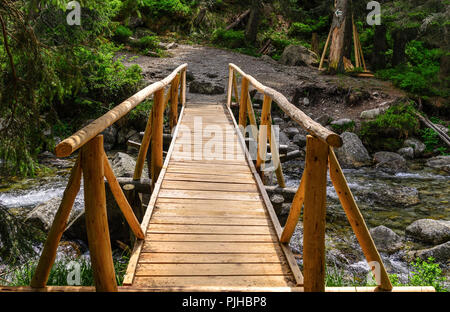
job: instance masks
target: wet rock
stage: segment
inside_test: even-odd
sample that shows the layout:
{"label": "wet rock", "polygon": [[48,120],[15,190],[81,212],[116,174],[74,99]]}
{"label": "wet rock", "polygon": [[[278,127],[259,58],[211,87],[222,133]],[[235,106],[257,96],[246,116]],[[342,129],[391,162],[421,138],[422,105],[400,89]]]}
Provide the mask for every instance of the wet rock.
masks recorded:
{"label": "wet rock", "polygon": [[419,140],[414,138],[410,138],[410,139],[404,141],[404,142],[403,146],[407,148],[408,147],[413,148],[415,158],[421,156],[424,152],[426,148],[425,144],[420,141]]}
{"label": "wet rock", "polygon": [[393,231],[387,227],[381,225],[374,228],[370,229],[370,233],[379,252],[385,252],[390,254],[395,252],[402,248],[402,241],[400,236]]}
{"label": "wet rock", "polygon": [[399,172],[403,172],[407,170],[406,161],[402,156],[396,153],[390,152],[378,152],[374,154],[374,161],[376,164],[376,168],[381,170],[385,172],[394,174]]}
{"label": "wet rock", "polygon": [[[47,232],[49,231],[53,222],[56,213],[59,208],[61,202],[61,198],[57,197],[52,199],[47,202],[40,204],[34,208],[31,212],[29,212],[25,219],[26,223],[44,231]],[[69,223],[78,217],[79,212],[72,209],[71,213],[69,217]]]}
{"label": "wet rock", "polygon": [[450,156],[446,155],[448,156],[439,156],[428,159],[426,163],[426,166],[443,171],[450,173]]}
{"label": "wet rock", "polygon": [[282,54],[279,62],[284,65],[293,66],[304,66],[308,65],[312,66],[317,63],[318,59],[317,54],[300,45],[290,45],[286,47]]}
{"label": "wet rock", "polygon": [[291,205],[291,203],[283,203],[281,209],[280,213],[278,214],[278,218],[281,226],[284,226],[286,222],[290,211]]}
{"label": "wet rock", "polygon": [[64,241],[60,242],[57,248],[57,255],[64,258],[71,258],[71,259],[80,257],[82,254],[82,248],[80,245],[73,241]]}
{"label": "wet rock", "polygon": [[295,127],[290,127],[285,129],[284,130],[284,131],[289,138],[291,139],[296,135],[300,133],[299,129]]}
{"label": "wet rock", "polygon": [[407,159],[413,159],[415,155],[414,153],[414,149],[411,147],[405,147],[398,150],[397,153]]}
{"label": "wet rock", "polygon": [[410,187],[393,187],[392,186],[370,191],[364,191],[356,190],[355,193],[357,195],[387,207],[392,206],[408,207],[419,203],[420,201],[419,197],[419,193],[417,189]]}
{"label": "wet rock", "polygon": [[450,221],[441,220],[425,219],[419,219],[411,224],[406,228],[405,233],[410,237],[414,239],[422,242],[429,243],[436,245],[450,240]]}
{"label": "wet rock", "polygon": [[338,159],[341,165],[345,168],[357,168],[371,165],[371,160],[367,150],[362,143],[358,136],[354,133],[349,132],[345,132],[341,134],[343,141],[343,146],[335,150]]}
{"label": "wet rock", "polygon": [[436,262],[446,265],[450,265],[450,241],[448,241],[444,243],[433,247],[432,248],[415,251],[413,251],[409,253],[410,257],[415,258],[419,258],[423,260],[427,260],[430,256],[434,258]]}
{"label": "wet rock", "polygon": [[132,177],[135,169],[136,161],[130,155],[120,152],[117,152],[112,160],[112,168],[116,177]]}
{"label": "wet rock", "polygon": [[306,136],[302,134],[296,134],[293,138],[293,143],[297,145],[297,146],[301,148],[306,146]]}
{"label": "wet rock", "polygon": [[210,95],[221,94],[225,93],[225,91],[223,87],[219,85],[213,85],[212,83],[208,82],[202,82],[195,80],[196,81],[192,81],[189,85],[189,92],[192,93],[203,94]]}
{"label": "wet rock", "polygon": [[282,207],[283,201],[284,203],[284,198],[283,196],[278,194],[275,194],[270,197],[270,200],[275,211],[277,215],[280,215]]}

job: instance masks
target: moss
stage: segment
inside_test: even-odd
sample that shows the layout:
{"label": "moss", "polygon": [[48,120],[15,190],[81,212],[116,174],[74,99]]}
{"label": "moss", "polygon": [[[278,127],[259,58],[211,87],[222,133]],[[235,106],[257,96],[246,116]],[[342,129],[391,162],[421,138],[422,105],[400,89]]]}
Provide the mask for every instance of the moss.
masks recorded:
{"label": "moss", "polygon": [[379,115],[375,120],[362,123],[360,133],[363,143],[367,146],[370,151],[384,150],[387,151],[395,151],[401,148],[403,141],[414,134],[418,133],[420,127],[420,123],[415,115],[415,109],[410,103],[404,103],[390,108],[383,114]]}

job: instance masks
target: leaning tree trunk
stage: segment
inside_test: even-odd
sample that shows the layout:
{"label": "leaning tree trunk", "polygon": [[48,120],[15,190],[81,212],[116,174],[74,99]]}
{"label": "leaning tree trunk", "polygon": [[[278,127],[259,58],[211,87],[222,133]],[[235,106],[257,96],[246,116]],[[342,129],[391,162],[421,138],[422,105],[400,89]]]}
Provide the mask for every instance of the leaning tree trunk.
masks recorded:
{"label": "leaning tree trunk", "polygon": [[251,4],[251,8],[249,20],[246,29],[245,33],[245,37],[248,43],[254,44],[256,41],[258,32],[258,28],[260,20],[262,8],[261,1],[259,0],[252,0]]}
{"label": "leaning tree trunk", "polygon": [[[349,0],[336,0],[336,5],[331,28],[331,42],[329,58],[329,72],[345,72],[343,58],[344,56],[348,58],[351,50],[352,27],[351,20],[351,9]],[[336,12],[340,12],[337,15]]]}

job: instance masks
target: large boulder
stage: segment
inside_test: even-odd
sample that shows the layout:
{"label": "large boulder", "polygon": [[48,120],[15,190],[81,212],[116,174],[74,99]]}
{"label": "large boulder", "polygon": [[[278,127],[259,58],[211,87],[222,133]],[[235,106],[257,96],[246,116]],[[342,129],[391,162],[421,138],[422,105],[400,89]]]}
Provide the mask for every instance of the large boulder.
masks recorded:
{"label": "large boulder", "polygon": [[376,168],[386,172],[394,174],[400,172],[407,171],[406,160],[402,156],[396,153],[390,152],[378,152],[374,154],[374,161],[376,164]]}
{"label": "large boulder", "polygon": [[426,163],[426,166],[443,171],[450,173],[450,156],[448,155],[446,156],[439,156],[428,159]]}
{"label": "large boulder", "polygon": [[318,63],[318,58],[317,54],[300,45],[288,45],[283,52],[279,61],[281,64],[291,66],[304,66],[308,65],[312,66]]}
{"label": "large boulder", "polygon": [[430,257],[434,258],[436,262],[446,265],[450,265],[450,241],[445,242],[445,243],[435,246],[431,248],[414,251],[413,251],[408,254],[414,258],[419,258],[423,260],[427,260]]}
{"label": "large boulder", "polygon": [[361,112],[360,117],[362,119],[374,119],[385,112],[386,110],[386,108],[382,107],[384,108],[376,108],[368,110]]}
{"label": "large boulder", "polygon": [[399,250],[402,246],[402,238],[393,231],[387,227],[380,225],[370,230],[370,233],[378,250],[381,252],[386,252],[390,254],[395,252]]}
{"label": "large boulder", "polygon": [[343,146],[336,149],[336,155],[342,167],[347,168],[357,168],[371,165],[371,159],[367,150],[364,146],[359,138],[355,133],[349,132],[345,132],[340,135],[343,141]]}
{"label": "large boulder", "polygon": [[217,85],[213,85],[212,83],[208,82],[203,82],[195,80],[196,81],[192,81],[189,85],[189,92],[192,93],[203,94],[210,95],[221,94],[225,93],[225,88],[224,90],[223,86]]}
{"label": "large boulder", "polygon": [[[59,208],[61,202],[61,198],[57,197],[49,200],[49,201],[38,205],[30,212],[28,214],[25,219],[26,223],[44,231],[45,232],[49,231],[53,222],[55,215]],[[69,217],[69,223],[76,219],[80,213],[73,208]]]}
{"label": "large boulder", "polygon": [[425,144],[420,141],[419,140],[414,138],[410,138],[410,139],[405,140],[403,145],[404,145],[405,148],[413,148],[415,158],[421,156],[424,152],[426,148]]}
{"label": "large boulder", "polygon": [[419,219],[411,224],[406,228],[405,233],[410,237],[416,240],[436,245],[450,240],[450,221],[441,220],[425,219]]}
{"label": "large boulder", "polygon": [[117,152],[112,160],[112,168],[114,173],[116,177],[132,177],[135,169],[136,162],[134,158],[127,154],[120,152]]}
{"label": "large boulder", "polygon": [[411,147],[404,147],[397,150],[397,153],[406,159],[413,159],[415,155],[414,153],[414,149]]}
{"label": "large boulder", "polygon": [[366,198],[370,201],[373,201],[377,203],[387,207],[391,206],[406,207],[414,205],[420,202],[418,190],[412,187],[398,186],[396,187],[391,186],[374,190],[366,191],[356,191],[355,194],[362,198]]}

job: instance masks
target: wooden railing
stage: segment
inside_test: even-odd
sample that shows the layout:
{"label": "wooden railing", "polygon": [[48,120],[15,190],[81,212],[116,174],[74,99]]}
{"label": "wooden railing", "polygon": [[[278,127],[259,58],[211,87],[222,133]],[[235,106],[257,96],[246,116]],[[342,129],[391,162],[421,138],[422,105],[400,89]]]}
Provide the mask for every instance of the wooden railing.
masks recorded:
{"label": "wooden railing", "polygon": [[[90,255],[94,276],[96,291],[117,291],[117,286],[112,255],[106,208],[106,200],[104,178],[106,178],[117,203],[130,227],[137,239],[144,239],[144,231],[138,221],[113,172],[103,148],[103,137],[100,133],[124,116],[144,100],[153,95],[153,104],[140,148],[133,177],[136,181],[141,178],[144,164],[148,150],[151,143],[151,170],[152,186],[156,181],[163,165],[163,132],[164,112],[170,101],[169,114],[169,122],[171,130],[176,126],[178,119],[178,98],[180,93],[181,104],[185,106],[186,98],[186,77],[187,63],[176,68],[168,77],[147,87],[117,106],[113,109],[57,145],[55,152],[57,157],[67,157],[80,148],[76,162],[73,168],[59,208],[56,214],[43,249],[37,268],[31,282],[31,288],[42,288],[46,286],[50,271],[56,257],[57,248],[68,221],[75,198],[80,188],[82,175],[84,180],[85,216]],[[164,91],[170,83],[170,88],[165,96]]]}
{"label": "wooden railing", "polygon": [[[333,149],[343,145],[341,137],[313,120],[299,109],[292,104],[280,93],[265,86],[233,64],[229,64],[229,75],[227,101],[227,105],[231,106],[233,93],[236,101],[239,105],[239,126],[244,136],[248,117],[252,131],[253,139],[257,144],[257,151],[256,168],[261,175],[266,158],[268,136],[278,183],[280,187],[285,187],[284,181],[272,124],[271,113],[271,106],[272,100],[292,119],[309,132],[307,136],[305,168],[297,191],[292,203],[288,219],[280,237],[281,243],[288,244],[293,234],[300,217],[302,205],[304,206],[303,215],[303,263],[304,291],[325,291],[325,240],[327,172],[329,167],[330,177],[344,210],[378,284],[379,290],[392,290],[392,286],[385,268],[360,211],[349,188]],[[250,84],[264,95],[259,134],[255,115],[249,93]],[[237,77],[241,77],[241,91],[239,97]]]}

